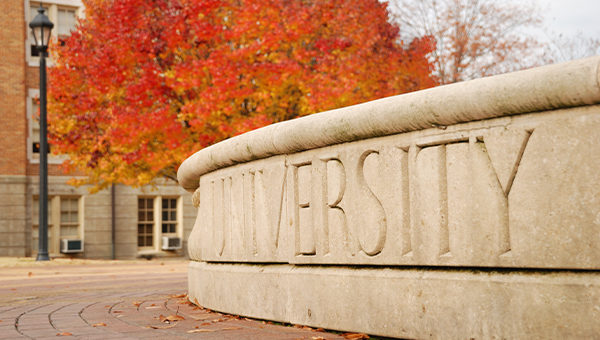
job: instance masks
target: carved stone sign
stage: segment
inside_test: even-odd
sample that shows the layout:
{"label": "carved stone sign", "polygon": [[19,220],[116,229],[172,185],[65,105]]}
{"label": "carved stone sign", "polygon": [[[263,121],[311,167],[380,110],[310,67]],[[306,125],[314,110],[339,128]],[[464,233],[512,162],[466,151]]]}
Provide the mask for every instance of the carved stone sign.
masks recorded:
{"label": "carved stone sign", "polygon": [[[548,268],[600,268],[600,203],[600,183],[597,172],[590,171],[572,179],[575,162],[591,169],[600,169],[600,138],[600,117],[580,110],[566,119],[552,116],[524,124],[515,119],[509,124],[480,129],[458,126],[449,131],[436,129],[423,136],[413,133],[354,142],[237,165],[204,175],[200,182],[200,209],[202,261],[309,263],[316,264],[428,265],[477,267],[484,266]],[[558,228],[567,215],[578,215],[576,224],[569,228]],[[572,202],[565,191],[565,186],[577,186],[578,202]],[[544,203],[549,196],[566,209],[550,208]]]}
{"label": "carved stone sign", "polygon": [[198,218],[189,239],[190,269],[190,297],[204,306],[226,312],[326,328],[404,338],[477,339],[508,338],[600,338],[600,142],[600,56],[592,58],[441,87],[336,110],[265,127],[201,150],[183,163],[178,174],[182,187],[194,192],[194,203],[198,208]]}

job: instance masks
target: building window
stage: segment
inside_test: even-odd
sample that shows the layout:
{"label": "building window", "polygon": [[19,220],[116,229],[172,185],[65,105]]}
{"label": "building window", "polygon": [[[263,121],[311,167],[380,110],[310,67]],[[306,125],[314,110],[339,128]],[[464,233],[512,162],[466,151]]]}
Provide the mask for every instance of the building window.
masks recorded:
{"label": "building window", "polygon": [[[33,89],[29,89],[29,94],[27,100],[28,130],[27,149],[28,157],[32,163],[39,163],[40,134],[39,113],[39,90]],[[52,147],[49,143],[48,148],[48,160],[49,164],[60,164],[68,158],[66,155],[55,155],[51,154]]]}
{"label": "building window", "polygon": [[[83,239],[83,197],[54,196],[48,198],[48,251],[53,256],[57,256],[60,252],[60,239]],[[32,215],[32,219],[31,223],[32,227],[32,252],[37,254],[39,242],[39,197],[33,197]]]}
{"label": "building window", "polygon": [[[53,39],[58,39],[63,44],[62,39],[70,35],[72,31],[76,29],[76,24],[77,18],[83,15],[83,5],[81,0],[56,0],[58,4],[54,4],[44,1],[42,6],[45,10],[45,15],[48,16],[49,20],[55,24],[54,28],[52,32]],[[39,62],[39,53],[35,45],[34,37],[27,26],[29,32],[27,54],[27,61],[30,62],[29,66],[36,66]],[[41,3],[32,1],[28,3],[30,8],[25,19],[28,23],[32,21],[38,13],[37,11]]]}
{"label": "building window", "polygon": [[[32,142],[32,158],[39,160],[40,146],[40,138],[39,105],[39,98],[31,98],[32,111],[32,115],[31,120],[32,124],[32,132],[31,136]],[[49,143],[47,151],[49,155],[51,147]]]}
{"label": "building window", "polygon": [[162,245],[158,242],[162,240],[162,236],[175,237],[182,237],[180,198],[156,196],[151,198],[143,197],[138,197],[138,247],[142,250],[160,251]]}
{"label": "building window", "polygon": [[32,150],[33,154],[32,157],[39,160],[40,144],[40,135],[39,110],[39,98],[31,98],[31,128]]}
{"label": "building window", "polygon": [[78,198],[61,198],[60,203],[60,236],[70,238],[72,237],[77,238],[79,233],[78,232],[79,228],[78,207]]}
{"label": "building window", "polygon": [[138,198],[138,247],[153,247],[154,245],[153,239],[154,219],[154,203],[152,198]]}
{"label": "building window", "polygon": [[173,198],[163,198],[162,201],[162,234],[175,234],[177,229],[177,199]]}
{"label": "building window", "polygon": [[76,26],[76,9],[65,9],[59,8],[57,12],[57,32],[59,39],[63,37],[69,36],[71,31],[75,30]]}

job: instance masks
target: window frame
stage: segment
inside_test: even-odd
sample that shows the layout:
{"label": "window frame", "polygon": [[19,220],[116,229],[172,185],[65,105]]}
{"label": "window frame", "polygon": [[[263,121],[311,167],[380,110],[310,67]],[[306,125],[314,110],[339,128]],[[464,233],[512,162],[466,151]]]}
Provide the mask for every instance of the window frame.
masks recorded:
{"label": "window frame", "polygon": [[[62,11],[66,11],[67,13],[70,11],[74,12],[73,13],[74,23],[74,28],[76,28],[77,21],[78,17],[78,8],[76,7],[64,6],[57,6],[56,13],[56,18],[55,25],[54,29],[56,30],[56,38],[61,40],[61,36],[58,30],[62,20],[59,20],[60,15],[59,12]],[[70,34],[70,30],[68,34],[62,34],[62,36],[69,36]]]}
{"label": "window frame", "polygon": [[[154,219],[153,232],[153,237],[154,243],[153,247],[138,247],[138,254],[163,252],[167,252],[162,250],[162,236],[171,237],[178,237],[183,239],[183,205],[182,196],[172,195],[161,195],[157,196],[139,195],[137,196],[138,202],[136,232],[136,240],[138,240],[137,236],[139,235],[139,199],[153,199],[153,215]],[[171,233],[162,233],[162,199],[176,199],[176,204],[175,206],[176,212],[175,232]]]}
{"label": "window frame", "polygon": [[[34,128],[34,122],[35,122],[33,118],[35,113],[33,109],[34,105],[34,101],[39,97],[39,89],[29,89],[26,104],[27,120],[28,124],[27,147],[27,157],[31,164],[39,164],[40,160],[39,159],[39,153],[33,153],[33,146],[34,140],[33,136]],[[53,155],[52,153],[48,153],[47,159],[49,164],[61,164],[68,159],[68,155]],[[38,155],[37,158],[33,155]]]}
{"label": "window frame", "polygon": [[[58,8],[63,9],[74,10],[76,19],[83,18],[85,17],[84,6],[81,0],[53,0],[51,1],[41,1],[43,7],[48,8],[45,14],[48,16],[49,20],[55,24],[55,26],[52,30],[52,39],[54,40],[58,38]],[[24,3],[25,28],[27,33],[25,41],[26,55],[26,61],[29,67],[39,67],[39,56],[32,56],[31,51],[31,47],[32,43],[31,38],[31,29],[28,25],[33,19],[31,11],[32,6],[36,8],[39,7],[40,1],[25,0]],[[48,66],[52,66],[53,64],[51,57],[47,59]]]}
{"label": "window frame", "polygon": [[[85,243],[85,234],[84,219],[85,213],[84,209],[85,205],[85,196],[71,195],[54,195],[48,197],[49,207],[48,216],[51,222],[48,229],[49,234],[48,247],[48,252],[51,257],[64,257],[69,255],[60,253],[60,239],[80,239]],[[60,230],[61,228],[61,199],[77,199],[78,218],[77,227],[77,235],[69,235],[61,236]],[[37,203],[39,206],[39,195],[32,195],[31,232],[31,236],[32,242],[39,242],[39,235],[34,238],[34,231],[35,229],[39,230],[39,214],[37,219],[34,219],[34,210],[33,206]],[[32,245],[32,255],[37,254],[38,250]]]}
{"label": "window frame", "polygon": [[[160,222],[161,236],[177,237],[180,222],[179,211],[180,211],[178,201],[179,203],[178,197],[165,197],[163,196],[160,201],[161,211],[161,220]],[[172,215],[169,213],[173,212],[173,208],[170,207],[172,201],[170,200],[175,200],[175,220],[167,219],[166,223],[170,225],[175,225],[175,230],[172,232],[163,232],[163,224],[165,224],[164,215],[165,211],[163,205],[163,200],[168,200],[168,206],[166,211],[168,215]]]}
{"label": "window frame", "polygon": [[[138,196],[137,199],[138,204],[137,205],[137,212],[136,237],[136,242],[138,251],[153,250],[156,248],[157,242],[157,237],[156,239],[157,232],[156,221],[157,217],[156,204],[156,199],[153,197],[142,196]],[[139,217],[140,209],[140,205],[139,203],[141,199],[146,200],[147,204],[150,200],[152,203],[152,215],[153,219],[152,223],[152,235],[153,241],[151,246],[139,246],[139,237],[140,236],[139,229],[141,222],[145,225],[149,224],[150,221],[140,221]],[[144,207],[144,211],[147,212],[148,207]],[[147,236],[145,232],[143,236]]]}
{"label": "window frame", "polygon": [[[81,197],[77,196],[59,196],[59,207],[58,211],[59,215],[58,226],[58,234],[61,239],[82,239],[81,230],[80,226],[82,222],[81,213]],[[63,213],[62,204],[63,200],[77,200],[77,222],[68,221],[70,222],[62,222],[62,214]],[[76,226],[77,233],[74,235],[62,235],[62,226],[69,227]],[[71,210],[68,211],[71,213]]]}

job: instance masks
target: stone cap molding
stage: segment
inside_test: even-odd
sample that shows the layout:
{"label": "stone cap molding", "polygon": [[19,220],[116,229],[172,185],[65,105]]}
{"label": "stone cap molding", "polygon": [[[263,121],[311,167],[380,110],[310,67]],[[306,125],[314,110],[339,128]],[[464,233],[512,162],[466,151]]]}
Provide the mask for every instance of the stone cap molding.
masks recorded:
{"label": "stone cap molding", "polygon": [[199,187],[200,176],[218,169],[276,155],[289,154],[342,143],[479,120],[588,105],[600,104],[600,55],[588,58],[495,76],[442,86],[411,93],[385,98],[361,104],[320,113],[271,125],[234,137],[200,150],[183,162],[178,171],[178,179],[181,186],[192,193]]}

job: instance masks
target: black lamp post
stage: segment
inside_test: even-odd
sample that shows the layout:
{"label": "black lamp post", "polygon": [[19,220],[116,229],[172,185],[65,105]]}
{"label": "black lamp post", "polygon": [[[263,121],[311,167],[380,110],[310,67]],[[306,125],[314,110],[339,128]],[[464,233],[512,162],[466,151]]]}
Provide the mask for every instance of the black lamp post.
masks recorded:
{"label": "black lamp post", "polygon": [[46,261],[50,260],[48,252],[48,167],[47,157],[48,155],[47,128],[46,75],[46,55],[51,34],[51,31],[54,25],[44,13],[44,8],[40,5],[38,9],[38,15],[33,19],[29,25],[32,30],[37,49],[40,53],[40,151],[40,186],[39,201],[40,205],[39,212],[39,247],[36,261]]}

